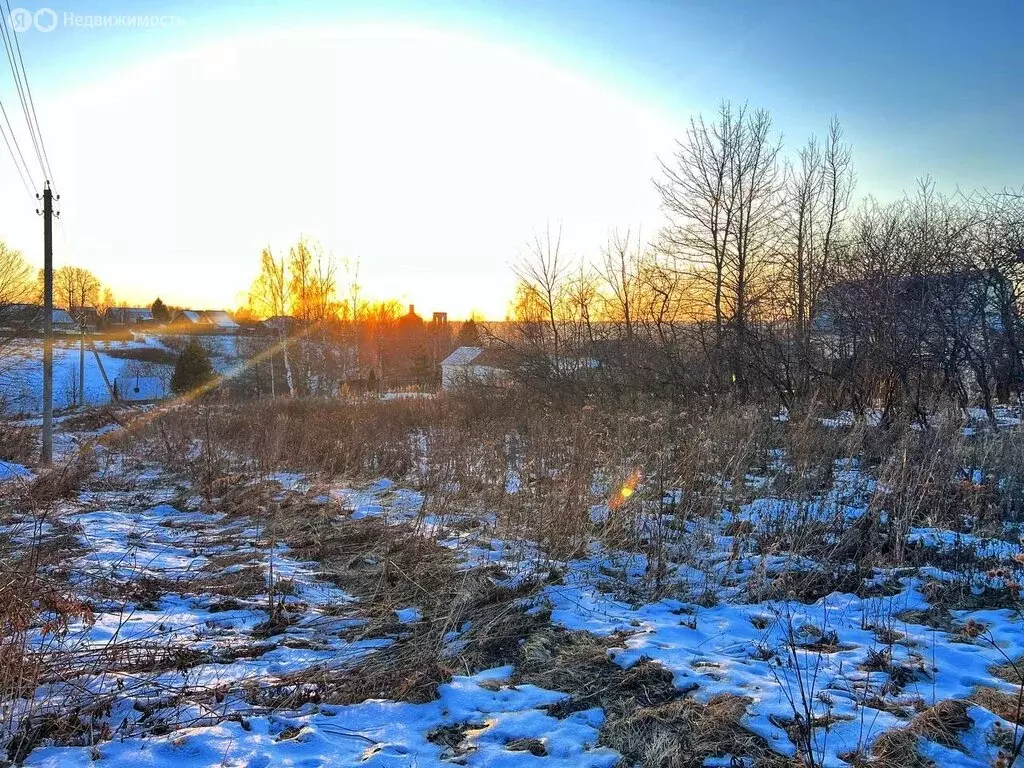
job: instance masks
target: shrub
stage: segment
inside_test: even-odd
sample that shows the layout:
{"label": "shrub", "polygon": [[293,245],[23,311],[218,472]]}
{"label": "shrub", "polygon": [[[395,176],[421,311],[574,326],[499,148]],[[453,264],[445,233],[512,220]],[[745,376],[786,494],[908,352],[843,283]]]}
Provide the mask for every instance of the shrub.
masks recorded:
{"label": "shrub", "polygon": [[213,372],[208,353],[198,342],[192,340],[184,349],[177,360],[171,381],[171,389],[176,394],[183,394],[202,386],[212,380]]}

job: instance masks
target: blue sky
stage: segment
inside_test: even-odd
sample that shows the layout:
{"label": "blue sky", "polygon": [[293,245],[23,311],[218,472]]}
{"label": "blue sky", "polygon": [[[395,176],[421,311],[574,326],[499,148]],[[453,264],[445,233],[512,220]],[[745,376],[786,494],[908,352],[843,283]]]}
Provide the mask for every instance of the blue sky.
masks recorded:
{"label": "blue sky", "polygon": [[[195,126],[201,104],[218,113],[215,96],[192,97],[204,81],[176,81],[173,74],[138,75],[176,95],[163,99],[139,86],[124,86],[124,78],[171,56],[216,48],[215,61],[231,58],[220,92],[232,93],[232,78],[257,77],[249,56],[255,44],[274,57],[293,30],[336,30],[345,40],[329,43],[367,52],[368,67],[381,67],[372,47],[392,27],[458,38],[464,50],[448,62],[445,44],[420,46],[414,53],[454,79],[478,57],[502,59],[480,67],[514,90],[514,69],[539,68],[523,81],[521,111],[529,111],[529,89],[546,87],[546,67],[580,93],[576,113],[561,113],[557,101],[539,99],[548,112],[534,117],[564,127],[566,147],[572,144],[570,122],[593,106],[594,121],[624,109],[634,117],[593,140],[623,161],[614,173],[638,175],[630,200],[645,196],[654,162],[648,165],[630,153],[666,154],[690,116],[730,99],[770,109],[791,150],[838,114],[854,147],[859,193],[893,198],[928,173],[944,188],[1020,186],[1024,181],[1024,56],[1020,49],[1024,4],[1012,2],[656,2],[652,0],[571,2],[301,2],[252,5],[241,2],[51,2],[58,15],[175,15],[184,23],[161,29],[57,29],[50,33],[28,32],[20,37],[47,139],[60,185],[61,165],[70,166],[68,259],[115,273],[138,247],[197,268],[202,261],[184,237],[167,246],[162,238],[145,239],[155,220],[130,239],[107,235],[119,222],[116,201],[98,202],[109,190],[93,181],[99,170],[109,183],[134,184],[156,200],[167,186],[184,190],[225,179],[202,179],[204,167],[216,171],[217,154],[193,167],[164,159],[149,165],[110,156],[102,164],[82,157],[93,146],[115,156],[117,144],[99,139],[129,122],[134,134],[149,133],[169,154],[196,155],[195,144],[210,142]],[[321,239],[327,249],[362,262],[360,279],[373,291],[389,290],[423,306],[468,311],[471,302],[451,286],[472,262],[476,283],[485,282],[493,290],[474,307],[492,315],[501,311],[500,292],[509,290],[508,266],[522,246],[526,223],[493,219],[492,242],[473,248],[468,242],[430,251],[431,272],[445,272],[444,288],[423,289],[424,268],[408,252],[418,247],[411,237],[387,249],[380,222],[357,237],[339,225],[297,215],[282,218],[276,231],[264,217],[236,223],[242,230],[233,241],[219,234],[210,238],[232,266],[195,300],[232,305],[249,278],[247,256],[255,241],[287,242],[289,226]],[[624,204],[622,220],[615,221],[613,196],[593,200],[593,217],[561,203],[579,164],[552,169],[554,194],[529,210],[535,230],[561,220],[579,251],[591,250],[602,226],[642,226],[648,233],[660,223],[655,211],[642,216]],[[306,62],[302,45],[280,59],[292,78],[324,78],[310,98],[331,99],[336,83],[379,76],[359,71],[358,59],[335,60],[324,52]],[[118,88],[152,114],[174,104],[163,119],[174,124],[165,135],[117,103],[106,111],[95,105],[118,101]],[[175,226],[201,240],[216,223],[182,203]],[[323,134],[344,137],[349,107],[365,116],[377,97],[360,90],[366,106],[346,96],[345,108],[317,119],[338,121],[338,131]],[[272,89],[261,95],[256,83],[251,91],[264,110],[295,109]],[[455,218],[434,230],[412,212],[414,224],[435,239],[458,227]],[[31,235],[13,223],[12,241],[34,257]],[[305,187],[307,179],[281,167],[277,186]],[[275,154],[274,142],[290,140],[284,128],[253,144]],[[373,26],[368,45],[351,43],[348,30]],[[563,152],[546,146],[540,130],[526,155]],[[340,158],[325,164],[343,177],[352,160]],[[172,300],[187,302],[189,284],[172,290]],[[388,140],[400,147],[406,135],[388,127]],[[241,54],[215,47],[245,39]],[[218,136],[227,154],[233,153],[231,132]],[[15,103],[6,81],[0,89],[5,104]],[[339,208],[351,198],[331,187]],[[401,222],[402,202],[386,202]],[[442,83],[433,101],[449,104]],[[463,184],[484,184],[467,170]],[[385,95],[397,80],[383,78],[381,88]],[[470,92],[462,82],[456,95],[464,102]],[[512,52],[524,66],[510,64],[503,52]],[[0,157],[0,188],[9,161]],[[452,111],[453,131],[466,116]],[[391,156],[390,145],[382,143],[374,152]],[[500,149],[480,144],[480,157]],[[507,195],[501,205],[516,206],[516,195]],[[619,176],[609,176],[608,185],[624,186]],[[145,292],[162,281],[150,276]],[[418,115],[432,109],[427,98]],[[420,59],[404,64],[415,71]]]}
{"label": "blue sky", "polygon": [[353,2],[306,0],[260,4],[198,0],[191,2],[118,1],[69,3],[65,9],[84,14],[173,14],[182,18],[184,25],[142,34],[122,29],[87,34],[72,30],[31,39],[33,71],[54,82],[82,82],[105,68],[130,65],[137,59],[243,31],[315,24],[391,21],[457,31],[505,42],[573,69],[658,106],[671,116],[684,118],[695,110],[710,110],[723,98],[770,108],[791,144],[820,129],[832,113],[839,115],[856,145],[862,182],[882,194],[894,194],[928,172],[945,185],[1016,185],[1024,176],[1024,3],[1004,0],[973,2],[898,0],[891,2],[668,0],[599,0],[423,3],[388,0]]}

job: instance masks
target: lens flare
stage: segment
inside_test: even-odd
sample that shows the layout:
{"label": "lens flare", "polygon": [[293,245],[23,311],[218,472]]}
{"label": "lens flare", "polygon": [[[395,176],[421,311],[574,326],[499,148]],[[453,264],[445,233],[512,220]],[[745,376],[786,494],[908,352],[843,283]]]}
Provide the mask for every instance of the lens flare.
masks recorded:
{"label": "lens flare", "polygon": [[625,504],[637,491],[638,486],[642,479],[642,471],[638,468],[634,468],[629,474],[620,487],[613,493],[612,497],[609,501],[608,505],[611,510],[616,510]]}
{"label": "lens flare", "polygon": [[[235,367],[188,392],[140,413],[133,418],[121,424],[122,429],[129,433],[137,432],[163,415],[180,406],[198,399],[221,384],[279,353],[323,326],[322,322],[312,323],[295,335],[283,338],[278,342],[240,363]],[[84,443],[83,448],[90,447],[103,439],[102,435]]]}

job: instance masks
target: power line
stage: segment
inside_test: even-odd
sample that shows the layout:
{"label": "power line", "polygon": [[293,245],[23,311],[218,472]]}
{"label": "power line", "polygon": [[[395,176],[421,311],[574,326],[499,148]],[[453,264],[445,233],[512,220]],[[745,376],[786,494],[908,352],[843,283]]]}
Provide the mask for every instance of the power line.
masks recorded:
{"label": "power line", "polygon": [[[26,191],[33,200],[37,199],[37,194],[30,187],[29,183],[26,179],[25,173],[19,164],[6,131],[5,132],[1,123],[0,125],[0,134],[2,134],[3,138],[14,165],[17,170]],[[3,109],[2,104],[0,104],[0,110]],[[17,151],[20,155],[20,146]],[[6,114],[4,111],[4,116],[6,120]]]}
{"label": "power line", "polygon": [[[55,185],[54,179],[50,165],[37,115],[31,90],[17,34],[12,30],[10,34],[14,39],[17,56],[20,66],[31,112],[32,120],[35,126],[35,132],[38,137],[39,145],[44,163],[44,171],[49,180]],[[10,0],[5,0],[8,20],[11,16]]]}
{"label": "power line", "polygon": [[[2,37],[7,57],[16,88],[35,153],[43,176],[47,178],[47,168],[42,156],[39,140],[32,120],[21,72],[14,57],[14,47],[10,37],[16,38],[17,34],[14,30],[9,28],[10,20],[9,0],[5,4],[7,8],[6,18],[0,28],[0,37]],[[1,11],[4,6],[0,6]]]}
{"label": "power line", "polygon": [[[37,188],[33,178],[16,137],[15,133],[2,102],[0,102],[0,112],[7,127],[10,137],[10,141],[7,138],[7,133],[4,133],[4,138],[10,152],[13,160],[24,182],[26,177],[30,180],[26,184],[26,188],[31,187],[30,193],[34,198],[38,196]],[[14,147],[17,151],[17,158],[11,146],[11,141],[13,141]],[[17,164],[20,157],[21,165]],[[0,130],[2,130],[2,124],[0,124]]]}

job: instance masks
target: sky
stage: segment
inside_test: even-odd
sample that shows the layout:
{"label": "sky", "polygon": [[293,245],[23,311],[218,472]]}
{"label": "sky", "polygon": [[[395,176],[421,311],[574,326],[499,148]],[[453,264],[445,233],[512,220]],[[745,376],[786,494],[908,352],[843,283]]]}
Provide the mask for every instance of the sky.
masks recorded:
{"label": "sky", "polygon": [[[317,242],[342,265],[341,282],[357,279],[366,295],[397,298],[420,311],[504,317],[514,284],[511,268],[537,234],[560,229],[567,255],[594,256],[614,228],[652,236],[663,222],[652,180],[690,119],[727,99],[769,109],[791,152],[837,114],[854,149],[858,195],[892,199],[929,174],[945,189],[1024,185],[1024,57],[1020,52],[1024,2],[1002,2],[653,0],[473,1],[345,0],[258,4],[220,1],[55,0],[47,5],[22,1],[27,11],[54,10],[55,29],[29,28],[18,35],[62,212],[55,236],[55,263],[86,266],[129,303],[232,308],[242,303],[264,245],[282,252],[302,236]],[[0,150],[0,237],[41,264],[41,223],[4,147]],[[39,187],[42,183],[10,73],[0,69],[0,95]],[[130,21],[89,25],[86,16]]]}

